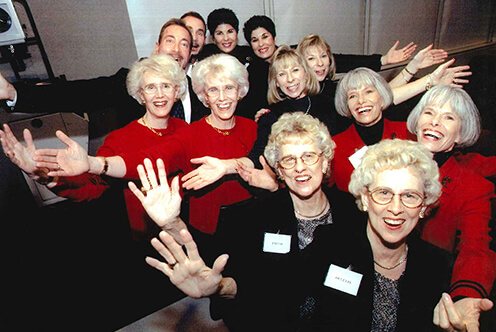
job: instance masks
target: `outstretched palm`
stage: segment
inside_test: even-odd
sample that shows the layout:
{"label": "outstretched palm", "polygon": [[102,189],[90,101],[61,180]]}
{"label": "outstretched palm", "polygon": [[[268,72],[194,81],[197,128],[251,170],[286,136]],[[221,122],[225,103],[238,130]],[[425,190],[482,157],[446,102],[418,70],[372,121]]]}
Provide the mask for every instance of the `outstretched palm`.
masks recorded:
{"label": "outstretched palm", "polygon": [[0,138],[2,146],[4,152],[9,158],[12,162],[22,170],[29,175],[33,175],[39,171],[33,159],[34,153],[36,149],[33,140],[32,136],[29,130],[25,129],[23,132],[24,141],[26,142],[26,146],[22,145],[17,139],[14,135],[9,126],[5,124],[4,127],[4,131],[0,131]]}
{"label": "outstretched palm", "polygon": [[[134,182],[129,182],[129,188],[140,201],[148,214],[157,225],[164,229],[169,228],[171,223],[177,220],[180,213],[181,197],[179,191],[179,178],[176,176],[173,180],[170,188],[167,181],[167,176],[164,164],[161,159],[157,159],[157,165],[159,180],[158,182],[151,161],[145,158],[144,165],[138,165],[138,171],[142,185],[142,190],[138,189]],[[146,192],[146,195],[142,192]]]}

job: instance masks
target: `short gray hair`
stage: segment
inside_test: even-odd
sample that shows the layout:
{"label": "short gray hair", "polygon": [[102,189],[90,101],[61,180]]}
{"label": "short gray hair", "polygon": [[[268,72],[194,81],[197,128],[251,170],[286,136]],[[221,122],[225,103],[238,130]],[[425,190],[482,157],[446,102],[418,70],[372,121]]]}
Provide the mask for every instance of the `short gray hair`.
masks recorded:
{"label": "short gray hair", "polygon": [[194,68],[191,75],[193,88],[199,99],[208,108],[206,97],[206,89],[207,81],[213,78],[222,79],[228,79],[234,81],[238,86],[238,98],[243,98],[248,92],[249,88],[248,73],[246,67],[233,56],[226,54],[215,54],[199,62]]}
{"label": "short gray hair", "polygon": [[336,144],[332,139],[326,126],[322,122],[315,118],[302,112],[295,112],[291,113],[286,113],[280,116],[278,120],[272,125],[269,139],[264,151],[264,155],[269,165],[275,169],[280,158],[280,150],[282,145],[295,142],[309,142],[313,143],[322,151],[324,159],[330,162],[334,156]]}
{"label": "short gray hair", "polygon": [[460,141],[456,143],[458,147],[467,147],[476,143],[479,138],[481,131],[481,123],[480,114],[477,107],[467,92],[461,88],[453,87],[449,85],[438,85],[427,91],[408,116],[407,123],[408,130],[413,134],[417,135],[417,129],[419,118],[426,107],[433,106],[437,106],[441,107],[449,101],[452,111],[461,118]]}
{"label": "short gray hair", "polygon": [[347,117],[351,117],[352,114],[348,107],[348,91],[351,89],[358,89],[361,87],[365,87],[372,86],[377,90],[384,102],[384,106],[383,110],[389,107],[393,101],[393,93],[391,88],[383,77],[371,69],[363,67],[360,67],[350,71],[342,78],[338,84],[335,96],[335,104],[337,112],[341,115]]}
{"label": "short gray hair", "polygon": [[142,102],[139,92],[142,87],[144,74],[148,72],[164,78],[170,81],[178,90],[177,98],[181,98],[184,94],[187,88],[187,84],[186,75],[184,71],[172,57],[168,55],[153,55],[149,57],[141,59],[134,63],[129,72],[126,80],[127,90],[129,94],[140,103]]}
{"label": "short gray hair", "polygon": [[357,199],[357,205],[362,209],[361,195],[366,193],[369,187],[374,181],[378,173],[385,170],[408,168],[414,172],[421,180],[425,197],[425,205],[429,207],[435,204],[441,195],[441,185],[439,181],[439,170],[437,164],[433,159],[433,154],[425,148],[422,144],[413,141],[396,139],[392,140],[387,139],[369,147],[362,159],[361,164],[352,173],[348,189]]}

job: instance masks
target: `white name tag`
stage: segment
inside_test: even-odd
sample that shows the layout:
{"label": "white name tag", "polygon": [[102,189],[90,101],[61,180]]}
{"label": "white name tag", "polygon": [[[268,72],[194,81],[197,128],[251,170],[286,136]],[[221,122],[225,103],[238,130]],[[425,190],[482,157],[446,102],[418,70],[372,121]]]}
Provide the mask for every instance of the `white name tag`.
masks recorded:
{"label": "white name tag", "polygon": [[263,250],[264,252],[284,254],[288,253],[290,251],[291,241],[291,235],[279,234],[269,233],[265,233],[264,239]]}
{"label": "white name tag", "polygon": [[355,153],[348,158],[351,163],[355,169],[359,166],[364,155],[368,149],[368,146],[365,146],[363,147],[355,152]]}
{"label": "white name tag", "polygon": [[356,296],[363,276],[362,274],[351,271],[335,265],[331,264],[328,271],[324,284],[325,286]]}

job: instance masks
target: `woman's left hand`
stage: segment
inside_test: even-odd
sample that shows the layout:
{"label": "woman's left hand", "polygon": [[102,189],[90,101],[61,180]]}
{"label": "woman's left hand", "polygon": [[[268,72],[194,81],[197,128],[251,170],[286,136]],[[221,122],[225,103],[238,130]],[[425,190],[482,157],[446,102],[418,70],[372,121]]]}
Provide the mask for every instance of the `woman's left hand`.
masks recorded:
{"label": "woman's left hand", "polygon": [[401,49],[397,50],[398,44],[399,46],[399,41],[395,41],[397,42],[390,48],[386,54],[381,57],[381,61],[382,65],[394,64],[397,63],[402,62],[410,58],[418,46],[412,42],[407,45]]}
{"label": "woman's left hand", "polygon": [[455,61],[455,59],[451,59],[438,67],[431,75],[433,85],[446,84],[450,85],[454,87],[463,88],[463,84],[469,83],[469,80],[464,78],[472,75],[472,72],[468,71],[470,68],[470,66],[466,65],[454,67],[450,67]]}
{"label": "woman's left hand", "polygon": [[224,176],[227,172],[227,167],[223,161],[217,158],[206,156],[207,157],[194,158],[189,161],[193,164],[202,164],[194,170],[183,176],[181,180],[183,181],[183,188],[190,190],[198,190],[207,186],[215,182]]}
{"label": "woman's left hand", "polygon": [[410,72],[415,73],[422,69],[430,67],[430,66],[444,62],[448,55],[446,51],[442,49],[432,49],[433,45],[434,44],[430,44],[430,45],[423,49],[418,52],[410,62],[407,66],[407,68]]}
{"label": "woman's left hand", "polygon": [[493,306],[493,302],[488,299],[472,298],[466,298],[459,300],[454,303],[449,295],[445,293],[443,293],[442,297],[435,309],[433,320],[434,324],[447,331],[456,331],[479,332],[479,320],[481,312],[490,310]]}

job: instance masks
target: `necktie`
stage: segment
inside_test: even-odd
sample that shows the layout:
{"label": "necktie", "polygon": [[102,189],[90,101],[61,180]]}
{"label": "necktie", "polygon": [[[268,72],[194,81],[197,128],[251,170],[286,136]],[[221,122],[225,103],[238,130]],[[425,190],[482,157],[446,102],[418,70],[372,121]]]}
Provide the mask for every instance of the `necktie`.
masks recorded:
{"label": "necktie", "polygon": [[171,116],[177,118],[184,120],[185,119],[184,110],[182,103],[183,102],[179,99],[173,106],[172,113],[171,111]]}

